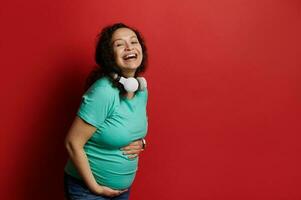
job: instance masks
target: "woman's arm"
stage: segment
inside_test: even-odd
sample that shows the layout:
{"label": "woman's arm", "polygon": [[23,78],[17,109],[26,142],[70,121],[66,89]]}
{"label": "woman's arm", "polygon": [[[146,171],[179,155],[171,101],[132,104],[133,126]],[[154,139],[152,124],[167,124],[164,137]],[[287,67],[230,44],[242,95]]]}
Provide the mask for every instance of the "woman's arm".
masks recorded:
{"label": "woman's arm", "polygon": [[95,193],[101,195],[110,196],[114,196],[118,195],[127,190],[114,190],[104,186],[99,185],[96,181],[91,171],[87,157],[83,147],[88,140],[93,134],[96,130],[96,128],[82,120],[80,117],[76,116],[76,117],[71,126],[66,137],[65,141],[65,145],[69,155],[79,174],[90,190]]}

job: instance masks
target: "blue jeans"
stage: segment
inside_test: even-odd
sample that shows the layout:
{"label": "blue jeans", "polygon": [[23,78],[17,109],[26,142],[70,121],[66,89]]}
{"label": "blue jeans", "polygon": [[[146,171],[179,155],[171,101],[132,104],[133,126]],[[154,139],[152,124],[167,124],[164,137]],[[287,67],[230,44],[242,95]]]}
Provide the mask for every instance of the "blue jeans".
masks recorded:
{"label": "blue jeans", "polygon": [[64,185],[65,197],[69,200],[128,200],[129,198],[129,196],[130,190],[127,191],[118,196],[113,197],[109,197],[97,195],[91,192],[82,180],[80,180],[71,176],[66,173],[64,175]]}

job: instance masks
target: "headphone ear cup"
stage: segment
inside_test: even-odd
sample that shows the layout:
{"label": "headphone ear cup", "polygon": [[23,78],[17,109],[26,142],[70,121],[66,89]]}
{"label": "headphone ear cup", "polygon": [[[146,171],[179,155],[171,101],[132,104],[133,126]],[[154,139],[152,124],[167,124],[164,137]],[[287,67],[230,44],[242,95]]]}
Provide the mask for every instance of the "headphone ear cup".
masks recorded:
{"label": "headphone ear cup", "polygon": [[124,89],[128,92],[134,92],[138,89],[139,85],[138,81],[134,78],[132,77],[128,78],[120,77],[119,83],[120,82],[124,87]]}
{"label": "headphone ear cup", "polygon": [[138,77],[136,78],[139,83],[139,90],[145,90],[147,87],[147,82],[145,78],[143,77]]}

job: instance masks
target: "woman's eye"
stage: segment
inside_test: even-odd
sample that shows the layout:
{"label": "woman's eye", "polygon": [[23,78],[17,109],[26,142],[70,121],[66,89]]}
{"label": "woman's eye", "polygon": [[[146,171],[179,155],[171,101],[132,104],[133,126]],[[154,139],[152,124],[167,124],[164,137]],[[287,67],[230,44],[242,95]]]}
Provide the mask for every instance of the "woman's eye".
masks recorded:
{"label": "woman's eye", "polygon": [[125,46],[121,43],[115,45],[116,47],[120,47]]}
{"label": "woman's eye", "polygon": [[132,41],[132,44],[137,44],[139,42],[137,41]]}

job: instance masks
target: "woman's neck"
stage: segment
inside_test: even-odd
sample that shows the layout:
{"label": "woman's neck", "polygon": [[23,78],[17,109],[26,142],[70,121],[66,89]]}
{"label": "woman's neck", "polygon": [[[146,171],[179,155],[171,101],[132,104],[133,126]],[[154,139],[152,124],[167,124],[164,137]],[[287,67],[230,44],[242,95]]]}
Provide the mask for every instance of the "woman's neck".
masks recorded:
{"label": "woman's neck", "polygon": [[124,77],[129,78],[130,77],[134,77],[135,75],[135,71],[123,71],[122,74]]}

